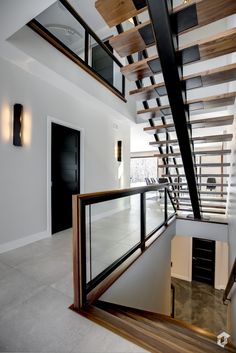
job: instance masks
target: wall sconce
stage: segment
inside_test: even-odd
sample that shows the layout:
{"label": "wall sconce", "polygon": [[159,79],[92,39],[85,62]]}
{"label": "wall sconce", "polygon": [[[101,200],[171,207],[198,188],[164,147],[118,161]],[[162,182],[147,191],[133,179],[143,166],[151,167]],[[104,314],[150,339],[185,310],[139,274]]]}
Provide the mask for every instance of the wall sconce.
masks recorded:
{"label": "wall sconce", "polygon": [[20,104],[14,104],[13,111],[13,145],[16,146],[22,146],[22,134],[23,116],[23,106]]}
{"label": "wall sconce", "polygon": [[120,140],[118,141],[117,142],[117,161],[120,162],[122,161],[122,141]]}

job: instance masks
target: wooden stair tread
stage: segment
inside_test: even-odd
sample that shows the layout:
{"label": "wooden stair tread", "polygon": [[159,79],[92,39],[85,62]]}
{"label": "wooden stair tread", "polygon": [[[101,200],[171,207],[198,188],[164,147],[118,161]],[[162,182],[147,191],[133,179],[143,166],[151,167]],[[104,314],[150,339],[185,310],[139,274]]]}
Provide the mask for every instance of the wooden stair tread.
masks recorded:
{"label": "wooden stair tread", "polygon": [[[223,214],[221,215],[225,214],[225,211],[217,211],[207,210],[203,210],[201,207],[201,213],[217,214]],[[185,208],[179,208],[178,211],[191,212],[192,212],[192,208],[189,209]]]}
{"label": "wooden stair tread", "polygon": [[[229,149],[225,150],[221,150],[197,151],[195,149],[194,154],[197,155],[220,155],[231,154],[231,150]],[[154,157],[163,158],[182,158],[181,153],[179,152],[174,152],[176,153],[172,153],[154,154]]]}
{"label": "wooden stair tread", "polygon": [[[231,15],[236,12],[234,0],[197,0],[192,2],[189,4],[183,4],[174,8],[173,12],[178,13],[185,9],[190,7],[195,4],[197,13],[198,23],[193,29],[203,26],[220,19]],[[134,3],[132,0],[127,0],[123,1],[119,0],[98,0],[94,3],[97,10],[103,18],[110,28],[111,27],[115,26],[139,14],[147,9],[145,0],[140,3],[137,9]]]}
{"label": "wooden stair tread", "polygon": [[[236,64],[231,64],[219,68],[205,71],[183,77],[183,82],[185,82],[185,86],[188,91],[192,89],[201,87],[205,87],[222,83],[232,82],[230,81],[236,80]],[[162,82],[157,84],[151,85],[130,91],[129,94],[138,100],[147,100],[152,99],[166,95],[165,83]]]}
{"label": "wooden stair tread", "polygon": [[[235,101],[236,93],[236,92],[232,92],[224,94],[212,96],[188,100],[186,103],[186,105],[190,111],[195,111],[199,110],[210,109],[223,106],[233,105]],[[146,119],[162,116],[163,114],[168,116],[171,115],[171,110],[170,105],[164,105],[162,106],[158,106],[146,109],[139,110],[137,113],[139,117]]]}
{"label": "wooden stair tread", "polygon": [[[231,134],[225,134],[223,135],[212,135],[208,136],[194,137],[192,138],[193,142],[203,142],[207,143],[214,142],[231,141],[233,137],[233,135]],[[168,140],[152,141],[148,143],[151,145],[159,145],[170,144],[174,144],[172,145],[178,144],[178,140],[176,139],[172,139],[174,140]]]}
{"label": "wooden stair tread", "polygon": [[140,13],[141,13],[147,9],[147,6],[145,6],[145,0],[139,7],[139,9],[136,8],[134,3],[133,0],[124,0],[126,1],[118,0],[98,0],[95,2],[95,6],[97,10],[103,18],[110,28],[111,27],[112,27],[120,24],[128,19],[136,16]]}
{"label": "wooden stair tread", "polygon": [[[201,61],[227,54],[234,52],[236,48],[236,28],[234,28],[202,40],[197,41],[180,48],[179,51],[185,49],[189,49],[195,46],[198,47]],[[156,73],[162,70],[154,71],[151,70],[150,64],[159,59],[157,54],[150,57],[122,67],[121,70],[122,74],[124,74],[127,79],[136,81],[145,77],[152,76]]]}
{"label": "wooden stair tread", "polygon": [[[146,44],[140,32],[140,31],[144,31],[148,30],[151,26],[151,24],[150,20],[149,20],[139,24],[139,25],[119,34],[109,39],[109,43],[112,47],[119,55],[121,57],[126,57],[137,52],[139,52],[149,47],[154,45],[153,39],[151,43],[152,44]],[[152,34],[152,29],[151,32]]]}
{"label": "wooden stair tread", "polygon": [[[213,205],[209,205],[201,204],[201,201],[200,203],[200,207],[207,208],[223,209],[226,209],[226,206]],[[191,206],[191,203],[175,202],[175,205],[188,206],[192,207]]]}
{"label": "wooden stair tread", "polygon": [[[196,167],[213,167],[211,168],[218,167],[229,167],[230,165],[230,163],[202,163],[200,164],[198,163],[193,165]],[[164,164],[162,165],[158,165],[158,168],[183,168],[183,164],[168,164],[164,165]]]}
{"label": "wooden stair tread", "polygon": [[[185,183],[179,182],[181,183],[177,183],[173,182],[175,183],[169,183],[169,185],[174,186],[186,186],[189,184]],[[217,187],[228,187],[228,184],[214,183],[213,185]],[[208,183],[197,183],[197,186],[207,186],[210,184]],[[181,189],[180,190],[181,192]]]}
{"label": "wooden stair tread", "polygon": [[[221,126],[232,125],[234,120],[234,115],[229,115],[231,116],[222,116],[213,118],[203,119],[199,119],[190,121],[190,125],[194,128],[206,128],[210,127]],[[145,132],[154,134],[156,132],[164,132],[167,130],[170,132],[175,131],[175,126],[172,122],[171,124],[160,125],[156,125],[152,127],[148,127],[144,128]]]}
{"label": "wooden stair tread", "polygon": [[[126,31],[111,38],[109,41],[110,44],[113,48],[121,57],[125,57],[141,51],[151,46],[155,45],[155,41],[150,20]],[[204,0],[206,1],[201,1],[196,5],[196,9],[198,21],[198,24],[186,30],[179,30],[178,34],[185,32],[190,31],[212,22],[223,18],[233,14],[236,12],[236,6],[234,0]],[[140,31],[141,28],[147,34],[148,40],[146,44],[144,40],[142,34]],[[179,12],[183,11],[183,7],[176,12]],[[176,10],[175,10],[171,17],[175,16]],[[191,8],[192,3],[190,6],[186,6],[185,8]]]}
{"label": "wooden stair tread", "polygon": [[[105,327],[110,329],[126,338],[130,339],[135,343],[153,352],[162,353],[215,353],[222,352],[222,349],[216,345],[216,338],[213,334],[164,315],[162,315],[151,313],[141,310],[123,307],[119,305],[117,305],[101,302],[95,305],[99,307],[94,306],[87,309],[83,314],[85,316],[101,324]],[[229,352],[236,352],[234,347],[230,346],[225,348]]]}
{"label": "wooden stair tread", "polygon": [[[219,195],[225,195],[229,194],[227,192],[215,191],[199,191],[199,193],[204,195],[204,194]],[[190,192],[187,190],[181,190],[181,192],[180,190],[181,194],[188,193]],[[171,193],[172,192],[176,192],[176,190],[173,190],[169,189]]]}
{"label": "wooden stair tread", "polygon": [[[201,198],[201,203],[202,201],[207,202],[211,202],[222,203],[226,203],[227,201],[226,199],[208,198],[207,199]],[[182,200],[186,200],[184,201],[190,200],[190,198],[185,196],[183,197],[181,197],[181,196],[177,198],[173,197],[172,196],[172,200],[177,200],[175,201]]]}
{"label": "wooden stair tread", "polygon": [[[205,174],[199,174],[195,176],[200,177],[207,177],[205,178],[210,177],[229,177],[229,174],[217,173],[211,174],[213,173],[209,173]],[[170,178],[171,177],[185,177],[185,174],[162,174],[162,177]]]}

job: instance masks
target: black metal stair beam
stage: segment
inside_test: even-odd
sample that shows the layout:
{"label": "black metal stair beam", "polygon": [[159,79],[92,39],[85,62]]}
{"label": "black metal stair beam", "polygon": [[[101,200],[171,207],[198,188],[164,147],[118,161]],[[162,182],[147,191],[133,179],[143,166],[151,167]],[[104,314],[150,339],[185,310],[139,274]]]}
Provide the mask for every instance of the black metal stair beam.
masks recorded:
{"label": "black metal stair beam", "polygon": [[[122,24],[120,24],[116,26],[117,32],[120,33],[124,32],[124,30]],[[126,57],[129,64],[130,64],[134,62],[132,54]],[[135,81],[137,88],[141,88],[143,85],[142,80],[137,80],[139,81]],[[139,23],[137,16],[132,18],[135,26],[137,26]],[[142,103],[145,109],[149,109],[149,105],[147,101],[143,101]],[[159,146],[158,149],[160,153],[160,154],[164,154],[162,146]],[[142,54],[144,57],[148,57],[147,51],[145,49],[142,53]],[[158,134],[155,133],[154,136],[155,139],[158,143],[159,139]],[[152,119],[149,119],[150,126],[154,127],[154,123]],[[163,164],[167,164],[168,162],[169,161],[165,159],[167,158],[162,158]],[[153,85],[155,82],[155,81],[154,77],[150,77],[150,80]],[[160,101],[157,97],[156,101],[158,106],[160,106]],[[162,121],[164,125],[166,122],[164,116],[162,116]],[[170,176],[169,179],[170,183],[172,183],[172,179]],[[170,149],[173,154],[173,151],[172,146]],[[178,169],[176,169],[176,173],[179,173]],[[173,162],[176,163],[176,162],[177,161]]]}
{"label": "black metal stair beam", "polygon": [[170,3],[162,0],[147,0],[148,9],[152,24],[156,43],[158,51],[165,83],[172,112],[173,119],[175,126],[186,177],[189,189],[194,216],[197,219],[201,219],[199,200],[199,196],[197,188],[192,150],[187,122],[187,118],[183,96],[182,83],[181,85],[180,74],[181,69],[177,63],[177,59],[175,50],[177,45],[177,38],[176,34],[172,33],[170,24],[169,11]]}
{"label": "black metal stair beam", "polygon": [[[135,26],[138,26],[140,23],[137,16],[136,16],[134,17],[133,18],[133,22]],[[146,49],[144,49],[141,53],[142,57],[146,59],[147,57],[148,59],[148,53]],[[156,84],[156,80],[155,80],[154,76],[150,76],[149,78],[152,85]],[[169,162],[169,158],[167,157],[162,157],[163,164],[168,164]],[[166,155],[167,153],[167,149],[171,151],[171,153],[174,153],[173,148],[171,145],[170,146],[166,146]],[[154,119],[149,119],[149,123],[152,128],[155,124],[153,120]],[[161,119],[164,126],[166,123],[166,121],[164,115],[163,116],[162,114]],[[155,131],[154,136],[155,140],[159,142],[159,138],[157,133]],[[161,106],[160,100],[161,99],[157,98],[156,99],[157,106]],[[159,146],[160,148],[159,147],[160,154],[164,154],[162,147],[163,146]],[[170,138],[169,134],[170,133],[166,132],[166,140],[169,140]],[[148,105],[147,101],[145,101],[144,100],[143,105],[146,106]],[[173,163],[176,164],[177,164],[176,160],[177,159],[173,158]],[[169,177],[169,182],[171,183],[173,182],[171,177]],[[176,167],[176,173],[179,174],[179,171]],[[166,170],[166,174],[168,174],[168,167]]]}

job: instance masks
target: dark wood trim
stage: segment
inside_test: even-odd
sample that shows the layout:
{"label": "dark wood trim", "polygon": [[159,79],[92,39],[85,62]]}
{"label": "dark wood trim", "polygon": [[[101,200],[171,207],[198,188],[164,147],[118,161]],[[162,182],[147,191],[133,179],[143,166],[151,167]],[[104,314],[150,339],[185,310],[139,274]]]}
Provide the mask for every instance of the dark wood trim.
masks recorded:
{"label": "dark wood trim", "polygon": [[127,102],[127,101],[123,95],[114,87],[110,84],[101,76],[94,70],[89,66],[72,51],[68,48],[52,34],[37,21],[35,19],[30,21],[27,25],[39,35],[52,45],[63,54],[88,73],[89,74],[95,79],[105,86],[108,89],[118,97],[125,102]]}
{"label": "dark wood trim", "polygon": [[236,281],[236,257],[234,263],[235,264],[233,264],[229,278],[224,292],[223,298],[223,302],[226,302],[228,299],[229,294],[233,286]]}

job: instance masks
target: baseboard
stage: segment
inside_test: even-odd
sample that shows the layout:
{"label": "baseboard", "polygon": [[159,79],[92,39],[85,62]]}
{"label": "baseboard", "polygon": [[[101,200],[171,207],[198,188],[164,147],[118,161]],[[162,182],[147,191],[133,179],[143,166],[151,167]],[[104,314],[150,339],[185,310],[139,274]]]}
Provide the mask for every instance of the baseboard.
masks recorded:
{"label": "baseboard", "polygon": [[189,277],[173,273],[171,273],[171,277],[172,277],[183,280],[190,282],[191,282],[191,278],[190,280]]}
{"label": "baseboard", "polygon": [[45,231],[46,232],[43,232],[35,234],[28,236],[12,241],[2,244],[0,244],[0,254],[5,252],[19,248],[34,242],[40,240],[50,237],[49,233]]}

